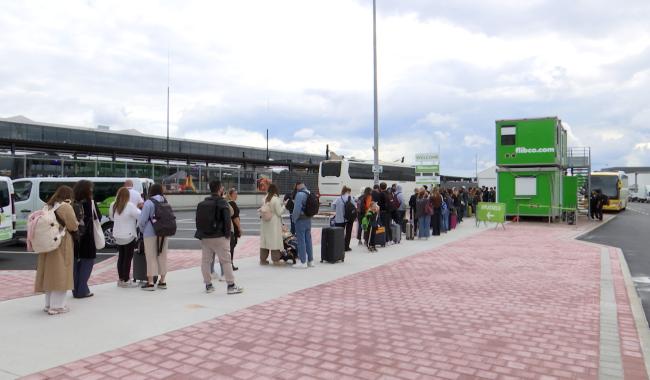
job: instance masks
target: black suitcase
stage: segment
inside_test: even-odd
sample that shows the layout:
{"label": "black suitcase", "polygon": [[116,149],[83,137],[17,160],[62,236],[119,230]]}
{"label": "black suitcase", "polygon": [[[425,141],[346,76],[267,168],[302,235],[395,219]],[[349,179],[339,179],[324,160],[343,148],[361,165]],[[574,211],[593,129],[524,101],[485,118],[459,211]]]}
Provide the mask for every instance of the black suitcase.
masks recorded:
{"label": "black suitcase", "polygon": [[326,261],[332,263],[340,261],[344,262],[345,256],[344,244],[345,245],[344,227],[330,227],[322,229],[321,248],[321,262]]}
{"label": "black suitcase", "polygon": [[[139,239],[134,252],[132,264],[133,280],[136,281],[147,281],[147,266],[143,240]],[[157,281],[157,276],[154,276],[153,281],[155,284]]]}

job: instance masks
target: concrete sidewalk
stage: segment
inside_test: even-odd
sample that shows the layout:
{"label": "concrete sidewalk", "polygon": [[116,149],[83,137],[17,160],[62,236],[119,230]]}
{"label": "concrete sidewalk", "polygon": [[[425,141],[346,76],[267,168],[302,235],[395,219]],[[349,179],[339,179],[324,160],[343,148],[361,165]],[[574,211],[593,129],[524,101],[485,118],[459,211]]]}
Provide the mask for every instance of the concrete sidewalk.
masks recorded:
{"label": "concrete sidewalk", "polygon": [[[345,263],[331,264],[317,264],[316,268],[305,270],[297,270],[286,267],[259,266],[257,255],[236,261],[240,270],[235,272],[237,283],[247,288],[242,295],[226,296],[224,283],[214,282],[217,292],[205,295],[199,268],[195,267],[171,272],[168,277],[169,290],[150,293],[134,289],[118,289],[113,282],[92,287],[95,297],[82,300],[69,299],[71,313],[51,317],[42,312],[43,296],[34,296],[0,302],[0,321],[3,326],[12,326],[10,330],[3,331],[3,341],[13,341],[21,344],[0,347],[0,378],[12,378],[84,358],[89,355],[101,353],[188,326],[287,295],[293,292],[318,285],[407,257],[427,249],[443,245],[479,233],[487,228],[475,228],[472,221],[468,221],[455,230],[443,236],[424,241],[402,241],[402,244],[381,249],[378,253],[371,254],[364,248],[352,244],[353,252],[348,253]],[[316,261],[320,258],[320,245],[314,247]],[[188,252],[193,258],[197,257],[195,252]]]}
{"label": "concrete sidewalk", "polygon": [[65,364],[28,377],[32,379],[114,378],[127,379],[171,378],[298,379],[647,379],[647,371],[632,308],[636,295],[627,291],[618,251],[573,240],[574,236],[588,228],[524,223],[507,226],[507,230],[476,230],[470,221],[443,238],[409,242],[382,250],[376,254],[353,252],[344,264],[324,265],[304,272],[254,266],[253,259],[242,270],[241,283],[250,289],[245,295],[199,294],[196,269],[176,272],[169,291],[150,294],[107,287],[92,302],[74,303],[72,313],[52,319],[32,309],[41,305],[34,297],[0,303],[3,325],[23,326],[23,330],[2,340],[22,344],[0,349],[0,368],[17,376],[55,365]]}

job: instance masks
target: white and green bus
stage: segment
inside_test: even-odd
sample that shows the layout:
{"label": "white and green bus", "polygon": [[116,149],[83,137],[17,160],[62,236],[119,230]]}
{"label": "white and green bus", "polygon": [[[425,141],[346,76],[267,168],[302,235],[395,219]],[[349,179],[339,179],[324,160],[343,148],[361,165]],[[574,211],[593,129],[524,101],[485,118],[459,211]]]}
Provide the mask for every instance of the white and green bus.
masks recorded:
{"label": "white and green bus", "polygon": [[[16,216],[16,235],[26,237],[28,215],[35,211],[43,208],[47,201],[54,193],[59,186],[66,185],[72,187],[80,180],[88,180],[92,182],[94,187],[93,196],[102,215],[101,223],[106,239],[107,248],[116,246],[112,233],[113,222],[108,219],[108,210],[110,205],[114,200],[118,189],[124,185],[126,178],[98,177],[37,177],[35,178],[23,178],[14,180],[13,184]],[[149,179],[137,178],[130,178],[133,182],[133,188],[145,197],[153,181]]]}
{"label": "white and green bus", "polygon": [[12,180],[8,177],[0,176],[0,245],[11,243],[14,239],[16,218],[15,215],[15,208],[13,199],[14,195]]}

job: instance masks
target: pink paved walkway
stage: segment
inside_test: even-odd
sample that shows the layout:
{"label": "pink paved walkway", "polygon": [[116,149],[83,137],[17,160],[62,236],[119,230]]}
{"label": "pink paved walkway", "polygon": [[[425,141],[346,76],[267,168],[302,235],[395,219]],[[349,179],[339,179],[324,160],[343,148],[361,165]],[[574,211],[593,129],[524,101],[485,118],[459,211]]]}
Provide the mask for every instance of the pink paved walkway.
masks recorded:
{"label": "pink paved walkway", "polygon": [[[35,270],[13,270],[9,271],[0,271],[0,302],[2,301],[34,295],[33,289],[34,285]],[[172,271],[196,267],[201,265],[201,250],[171,250],[168,257],[168,270]],[[89,285],[96,285],[113,282],[117,281],[117,271],[116,267],[117,257],[112,257],[94,265],[92,276],[89,281]],[[235,262],[239,259],[256,256],[259,254],[259,237],[255,236],[244,236],[237,246],[235,253]],[[314,228],[312,231],[312,239],[314,245],[320,244],[321,234],[321,229]]]}
{"label": "pink paved walkway", "polygon": [[[228,315],[33,375],[28,379],[97,379],[101,378],[142,379],[530,379],[597,379],[599,366],[600,248],[568,239],[568,228],[522,224],[509,226],[507,231],[494,230],[386,265],[305,290]],[[625,377],[631,379],[646,379],[645,369],[617,257],[611,256]]]}

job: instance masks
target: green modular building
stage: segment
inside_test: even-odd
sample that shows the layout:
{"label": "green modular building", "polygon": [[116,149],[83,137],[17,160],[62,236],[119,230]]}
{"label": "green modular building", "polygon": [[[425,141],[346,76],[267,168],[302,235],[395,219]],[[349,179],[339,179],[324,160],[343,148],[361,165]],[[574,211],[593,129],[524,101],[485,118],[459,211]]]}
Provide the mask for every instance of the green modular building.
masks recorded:
{"label": "green modular building", "polygon": [[576,209],[577,205],[578,184],[577,177],[569,179],[566,174],[569,167],[569,151],[567,147],[567,133],[560,119],[556,117],[546,117],[546,118],[503,120],[496,121],[497,195],[498,201],[506,204],[506,216],[535,216],[557,218],[568,208]]}

